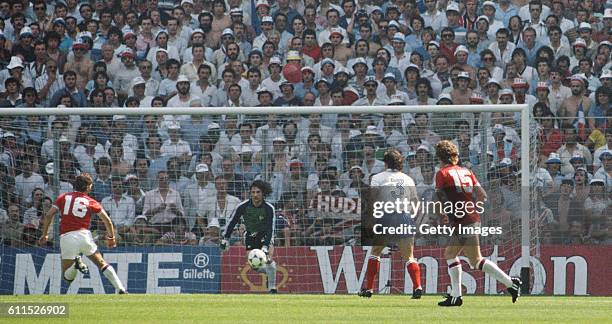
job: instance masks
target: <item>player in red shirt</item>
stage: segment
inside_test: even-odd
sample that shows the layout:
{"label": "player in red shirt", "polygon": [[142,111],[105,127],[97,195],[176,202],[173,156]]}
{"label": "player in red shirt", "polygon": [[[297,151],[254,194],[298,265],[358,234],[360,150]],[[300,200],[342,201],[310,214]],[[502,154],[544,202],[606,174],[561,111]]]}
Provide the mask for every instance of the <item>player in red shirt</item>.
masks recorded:
{"label": "player in red shirt", "polygon": [[[507,287],[507,291],[511,294],[513,304],[520,295],[521,282],[519,278],[509,276],[494,263],[481,256],[478,235],[472,234],[456,233],[462,228],[480,226],[480,215],[476,212],[477,208],[468,208],[462,207],[462,211],[455,209],[454,213],[446,215],[451,226],[455,228],[455,233],[446,249],[444,254],[447,261],[449,275],[451,279],[451,292],[444,301],[438,302],[439,306],[462,306],[461,289],[461,263],[458,256],[462,251],[468,259],[471,268],[477,268],[487,273]],[[486,193],[471,170],[458,165],[459,156],[457,147],[452,142],[444,140],[439,142],[436,146],[436,155],[442,165],[435,177],[437,197],[443,204],[449,202],[456,206],[461,202],[463,207],[468,202],[482,202],[486,200]]]}
{"label": "player in red shirt", "polygon": [[69,284],[73,281],[79,271],[85,274],[89,273],[87,266],[82,262],[80,254],[87,256],[109,280],[119,294],[125,294],[126,290],[120,281],[114,269],[110,264],[106,263],[93,240],[89,227],[92,214],[97,214],[105,224],[106,229],[110,236],[107,236],[108,247],[112,248],[116,246],[114,227],[108,215],[97,201],[87,195],[93,189],[93,181],[90,175],[85,172],[76,177],[74,184],[75,192],[66,193],[59,196],[53,205],[43,218],[42,234],[39,240],[39,246],[46,246],[49,227],[58,211],[61,213],[60,228],[60,247],[63,277]]}

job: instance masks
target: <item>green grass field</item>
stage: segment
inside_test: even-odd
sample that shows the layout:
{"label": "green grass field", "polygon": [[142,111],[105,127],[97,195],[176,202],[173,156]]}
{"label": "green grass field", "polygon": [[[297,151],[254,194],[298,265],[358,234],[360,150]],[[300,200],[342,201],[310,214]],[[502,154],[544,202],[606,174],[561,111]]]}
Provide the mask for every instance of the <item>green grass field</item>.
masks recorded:
{"label": "green grass field", "polygon": [[[325,322],[440,322],[444,321],[477,323],[481,320],[511,322],[556,322],[595,323],[612,322],[612,297],[522,297],[516,304],[512,304],[509,296],[467,296],[461,308],[440,308],[436,303],[442,299],[438,296],[425,296],[420,300],[412,300],[407,296],[375,296],[370,299],[363,299],[353,295],[263,295],[258,294],[244,295],[133,295],[105,295],[1,296],[0,302],[69,302],[69,322],[118,322],[141,323],[184,322],[212,323],[227,322],[287,323],[298,322],[320,323]],[[0,316],[0,323],[37,322],[66,322],[66,318],[31,318],[18,320]]]}

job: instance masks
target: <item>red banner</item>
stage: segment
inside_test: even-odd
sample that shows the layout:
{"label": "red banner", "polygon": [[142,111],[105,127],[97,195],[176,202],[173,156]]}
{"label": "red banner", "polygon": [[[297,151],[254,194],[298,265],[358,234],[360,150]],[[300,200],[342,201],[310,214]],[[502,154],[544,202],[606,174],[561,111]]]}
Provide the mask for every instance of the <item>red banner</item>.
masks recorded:
{"label": "red banner", "polygon": [[[280,293],[355,293],[361,288],[365,273],[364,261],[370,254],[370,247],[317,246],[305,247],[275,248],[273,257],[277,264],[277,285]],[[612,295],[612,281],[610,277],[601,273],[612,267],[612,246],[542,246],[538,257],[532,256],[530,261],[532,278],[530,285],[532,294],[583,295]],[[221,293],[238,293],[263,292],[267,291],[265,276],[250,269],[246,262],[246,251],[241,247],[233,247],[222,258]],[[447,291],[449,283],[442,247],[417,247],[415,254],[421,265],[422,281],[426,293],[442,293]],[[390,256],[385,254],[381,259],[381,267],[378,278],[378,289],[385,293],[408,293],[412,291],[412,284],[398,252],[392,252]],[[503,286],[487,275],[480,271],[470,269],[467,259],[463,258],[463,288],[466,293],[495,294],[505,290]],[[523,262],[519,260],[520,247],[482,247],[483,255],[495,262],[505,271],[518,276]]]}

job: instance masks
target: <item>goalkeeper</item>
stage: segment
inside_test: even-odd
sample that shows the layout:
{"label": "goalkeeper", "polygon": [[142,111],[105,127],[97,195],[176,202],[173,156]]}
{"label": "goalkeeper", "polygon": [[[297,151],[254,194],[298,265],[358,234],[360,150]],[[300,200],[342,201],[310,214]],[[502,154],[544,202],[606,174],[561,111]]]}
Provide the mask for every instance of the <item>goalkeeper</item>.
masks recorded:
{"label": "goalkeeper", "polygon": [[246,228],[245,237],[245,246],[248,254],[251,249],[261,249],[267,256],[267,261],[266,265],[256,270],[266,274],[267,278],[267,288],[270,293],[276,293],[276,264],[271,258],[273,239],[274,241],[275,219],[275,210],[273,205],[264,200],[266,196],[272,192],[271,188],[269,184],[261,180],[255,180],[250,187],[250,198],[237,206],[225,230],[220,246],[222,251],[226,251],[229,247],[229,239],[236,225],[242,220]]}

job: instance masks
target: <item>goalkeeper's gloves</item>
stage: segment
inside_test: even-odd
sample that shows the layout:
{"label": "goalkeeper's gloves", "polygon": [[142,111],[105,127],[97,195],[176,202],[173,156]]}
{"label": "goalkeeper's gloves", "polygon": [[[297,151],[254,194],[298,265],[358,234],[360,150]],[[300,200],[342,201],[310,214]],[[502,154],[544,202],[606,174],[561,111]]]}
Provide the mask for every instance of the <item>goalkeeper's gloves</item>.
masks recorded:
{"label": "goalkeeper's gloves", "polygon": [[220,243],[220,248],[222,252],[224,252],[228,250],[229,248],[229,243],[226,239],[222,239]]}

